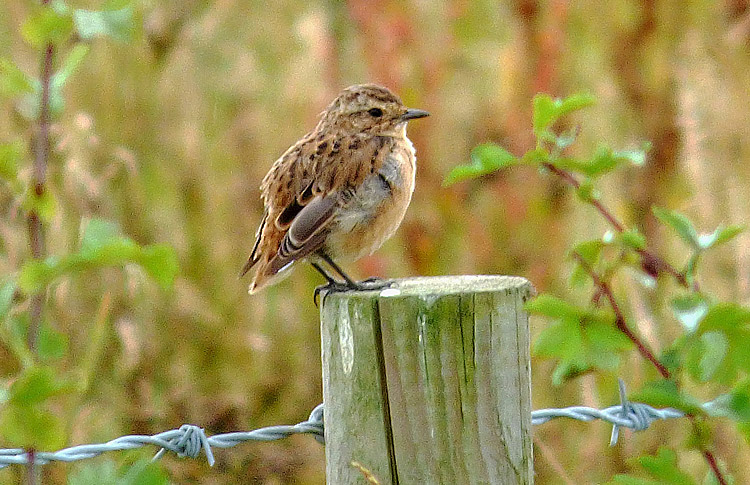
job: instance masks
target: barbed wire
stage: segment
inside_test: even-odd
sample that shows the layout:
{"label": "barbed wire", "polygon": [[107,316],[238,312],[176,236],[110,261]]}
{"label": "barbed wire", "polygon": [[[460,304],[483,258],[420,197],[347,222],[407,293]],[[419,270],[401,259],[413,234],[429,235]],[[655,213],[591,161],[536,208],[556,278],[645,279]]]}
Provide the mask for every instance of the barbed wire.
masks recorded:
{"label": "barbed wire", "polygon": [[[54,461],[69,462],[95,457],[106,452],[128,450],[153,445],[161,448],[152,459],[157,460],[167,451],[171,451],[182,457],[197,458],[203,451],[210,466],[215,464],[212,448],[229,448],[248,441],[273,441],[289,437],[295,434],[311,434],[319,443],[324,444],[323,403],[313,409],[307,420],[294,425],[277,425],[246,432],[231,432],[207,437],[203,429],[194,425],[184,425],[179,428],[152,435],[130,435],[120,437],[105,443],[80,445],[53,452],[34,452],[33,457],[34,464],[43,465]],[[619,380],[619,385],[621,404],[601,410],[582,406],[536,410],[531,412],[531,421],[534,426],[543,424],[553,419],[568,418],[586,422],[601,420],[613,425],[610,446],[614,446],[618,440],[620,427],[643,432],[653,421],[684,417],[684,412],[672,408],[658,409],[642,403],[627,401],[623,380]],[[28,465],[29,453],[23,449],[0,449],[0,469],[13,464]],[[712,403],[706,403],[703,408],[709,408]]]}

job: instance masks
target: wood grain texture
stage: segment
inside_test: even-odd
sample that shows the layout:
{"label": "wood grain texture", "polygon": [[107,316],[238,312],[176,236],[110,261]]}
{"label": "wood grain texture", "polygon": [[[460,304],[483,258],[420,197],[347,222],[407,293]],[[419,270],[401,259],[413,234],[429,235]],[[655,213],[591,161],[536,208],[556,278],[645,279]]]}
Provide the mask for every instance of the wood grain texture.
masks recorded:
{"label": "wood grain texture", "polygon": [[362,472],[350,464],[355,460],[384,484],[533,484],[528,319],[522,304],[534,291],[524,278],[496,276],[457,276],[398,280],[396,290],[340,293],[328,295],[321,309],[322,348],[326,436],[327,481],[332,484],[365,483]]}

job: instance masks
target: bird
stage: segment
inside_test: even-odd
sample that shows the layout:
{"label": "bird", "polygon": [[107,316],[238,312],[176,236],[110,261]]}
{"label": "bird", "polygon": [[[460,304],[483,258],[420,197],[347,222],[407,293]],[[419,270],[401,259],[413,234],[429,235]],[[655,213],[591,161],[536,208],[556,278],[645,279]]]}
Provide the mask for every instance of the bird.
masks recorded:
{"label": "bird", "polygon": [[[372,253],[394,234],[404,217],[414,191],[416,170],[416,151],[406,134],[407,121],[430,116],[427,111],[406,107],[398,96],[385,87],[374,84],[357,84],[342,90],[322,113],[315,128],[290,147],[277,159],[261,182],[260,189],[264,211],[250,256],[240,273],[240,278],[255,267],[255,272],[248,292],[252,294],[281,280],[297,262],[307,260],[328,282],[316,290],[316,297],[321,289],[340,291],[383,288],[390,283],[376,278],[354,282],[335,261],[354,261]],[[335,275],[323,268],[326,264]]]}

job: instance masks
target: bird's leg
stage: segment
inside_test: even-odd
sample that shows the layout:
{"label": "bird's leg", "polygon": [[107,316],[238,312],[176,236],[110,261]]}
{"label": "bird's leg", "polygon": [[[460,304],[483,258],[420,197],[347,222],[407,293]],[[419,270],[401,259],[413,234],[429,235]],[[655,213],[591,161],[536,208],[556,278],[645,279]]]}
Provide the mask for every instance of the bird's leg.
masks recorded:
{"label": "bird's leg", "polygon": [[335,280],[332,276],[317,263],[315,262],[311,262],[311,265],[325,278],[328,283],[328,284],[332,285],[341,284]]}
{"label": "bird's leg", "polygon": [[348,286],[352,289],[357,289],[357,283],[353,280],[324,252],[320,252],[319,254],[322,259],[337,273],[345,280],[347,286]]}
{"label": "bird's leg", "polygon": [[319,255],[330,267],[344,279],[346,283],[347,289],[363,291],[370,290],[375,290],[390,287],[392,283],[392,281],[379,278],[373,277],[357,282],[350,278],[327,254],[320,252]]}
{"label": "bird's leg", "polygon": [[[311,265],[327,280],[327,284],[316,287],[313,297],[314,304],[317,308],[320,292],[326,290],[326,295],[331,291],[345,291],[351,289],[350,283],[354,283],[349,280],[349,281],[343,283],[338,281],[325,270],[317,262],[311,262]],[[324,300],[325,302],[325,295]]]}

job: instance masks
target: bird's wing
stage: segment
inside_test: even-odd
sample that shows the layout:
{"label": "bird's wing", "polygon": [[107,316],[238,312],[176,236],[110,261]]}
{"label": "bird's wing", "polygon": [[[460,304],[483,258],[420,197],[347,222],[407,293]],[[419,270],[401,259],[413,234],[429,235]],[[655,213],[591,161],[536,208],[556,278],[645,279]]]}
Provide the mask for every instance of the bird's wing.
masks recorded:
{"label": "bird's wing", "polygon": [[304,257],[317,250],[322,246],[328,233],[329,225],[339,205],[340,200],[334,193],[325,196],[321,195],[316,196],[300,209],[292,220],[283,238],[276,254],[269,262],[266,272],[271,275],[280,271],[293,262]]}
{"label": "bird's wing", "polygon": [[260,255],[258,250],[261,243],[262,237],[263,232],[268,218],[268,213],[267,209],[264,213],[261,223],[258,228],[256,232],[256,239],[254,244],[253,249],[247,261],[240,272],[239,277],[243,276],[260,260]]}
{"label": "bird's wing", "polygon": [[[259,232],[259,241],[244,270],[248,270],[260,260],[260,265],[252,287],[257,290],[268,280],[294,262],[317,251],[324,244],[337,211],[351,200],[354,191],[368,175],[379,169],[373,165],[378,153],[388,141],[379,137],[372,143],[364,143],[359,135],[352,136],[308,137],[304,146],[287,153],[272,170],[266,178],[263,186],[267,212]],[[294,156],[286,159],[287,154]]]}

